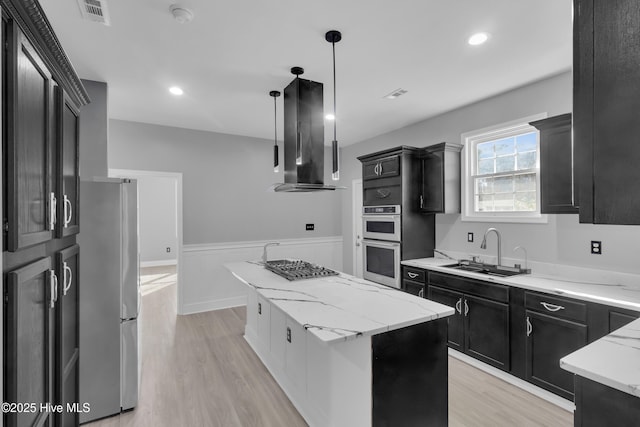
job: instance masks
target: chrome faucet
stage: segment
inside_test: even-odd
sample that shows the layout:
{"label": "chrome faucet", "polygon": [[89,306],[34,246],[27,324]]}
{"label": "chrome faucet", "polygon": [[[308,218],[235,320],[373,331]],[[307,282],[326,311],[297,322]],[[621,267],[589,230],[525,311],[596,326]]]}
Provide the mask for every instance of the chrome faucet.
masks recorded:
{"label": "chrome faucet", "polygon": [[269,242],[264,245],[263,250],[262,260],[265,265],[267,262],[267,247],[272,246],[276,246],[281,244],[278,242]]}
{"label": "chrome faucet", "polygon": [[499,231],[495,228],[488,228],[485,233],[483,240],[480,246],[481,249],[486,249],[486,245],[487,235],[492,231],[496,233],[497,239],[497,266],[501,265],[501,235]]}

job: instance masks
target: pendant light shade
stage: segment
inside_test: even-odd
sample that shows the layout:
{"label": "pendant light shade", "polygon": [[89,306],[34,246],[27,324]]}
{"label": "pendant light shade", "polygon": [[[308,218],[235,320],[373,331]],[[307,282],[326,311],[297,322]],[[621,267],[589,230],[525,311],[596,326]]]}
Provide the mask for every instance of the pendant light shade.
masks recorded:
{"label": "pendant light shade", "polygon": [[273,148],[274,156],[274,164],[273,162],[274,169],[274,173],[279,173],[279,151],[277,141],[277,115],[276,102],[276,98],[282,94],[278,91],[270,91],[269,95],[273,97],[274,101],[274,150]]}
{"label": "pendant light shade", "polygon": [[325,36],[326,41],[332,44],[333,60],[333,114],[334,118],[333,123],[334,133],[333,131],[332,152],[332,180],[336,181],[339,180],[339,153],[336,129],[337,116],[336,111],[336,79],[335,56],[335,43],[339,42],[342,37],[340,32],[336,30],[331,30],[326,33]]}

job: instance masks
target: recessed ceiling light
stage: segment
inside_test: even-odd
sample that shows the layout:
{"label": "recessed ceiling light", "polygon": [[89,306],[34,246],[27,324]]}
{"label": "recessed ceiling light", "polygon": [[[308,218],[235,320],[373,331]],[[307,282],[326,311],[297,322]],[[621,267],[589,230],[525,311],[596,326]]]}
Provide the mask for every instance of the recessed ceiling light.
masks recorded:
{"label": "recessed ceiling light", "polygon": [[332,114],[327,114],[325,117],[325,119],[331,121],[335,120],[335,116]]}
{"label": "recessed ceiling light", "polygon": [[473,34],[468,40],[468,44],[475,46],[476,45],[480,45],[484,43],[488,40],[489,36],[487,33],[481,32],[479,33]]}
{"label": "recessed ceiling light", "polygon": [[185,92],[179,87],[175,86],[170,88],[169,87],[169,91],[174,95],[178,95],[178,96],[183,94]]}

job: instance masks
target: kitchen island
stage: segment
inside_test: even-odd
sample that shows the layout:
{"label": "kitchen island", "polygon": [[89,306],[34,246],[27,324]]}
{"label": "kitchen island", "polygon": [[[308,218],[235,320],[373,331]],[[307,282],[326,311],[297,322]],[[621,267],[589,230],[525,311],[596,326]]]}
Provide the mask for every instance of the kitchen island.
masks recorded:
{"label": "kitchen island", "polygon": [[447,330],[447,317],[454,313],[453,308],[407,294],[399,290],[344,274],[307,280],[289,281],[267,270],[258,262],[238,262],[224,265],[232,274],[247,286],[247,320],[245,338],[310,426],[404,426],[417,425],[446,426],[448,406],[447,372],[448,368],[446,340]]}

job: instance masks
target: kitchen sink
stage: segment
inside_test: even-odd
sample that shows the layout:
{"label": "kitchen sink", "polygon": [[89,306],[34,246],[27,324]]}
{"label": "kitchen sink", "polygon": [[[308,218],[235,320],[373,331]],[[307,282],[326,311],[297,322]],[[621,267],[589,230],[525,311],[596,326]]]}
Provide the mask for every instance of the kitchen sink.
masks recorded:
{"label": "kitchen sink", "polygon": [[499,266],[490,264],[478,263],[472,261],[462,260],[455,264],[445,265],[443,267],[472,272],[493,276],[504,277],[530,273],[530,270],[517,267]]}

